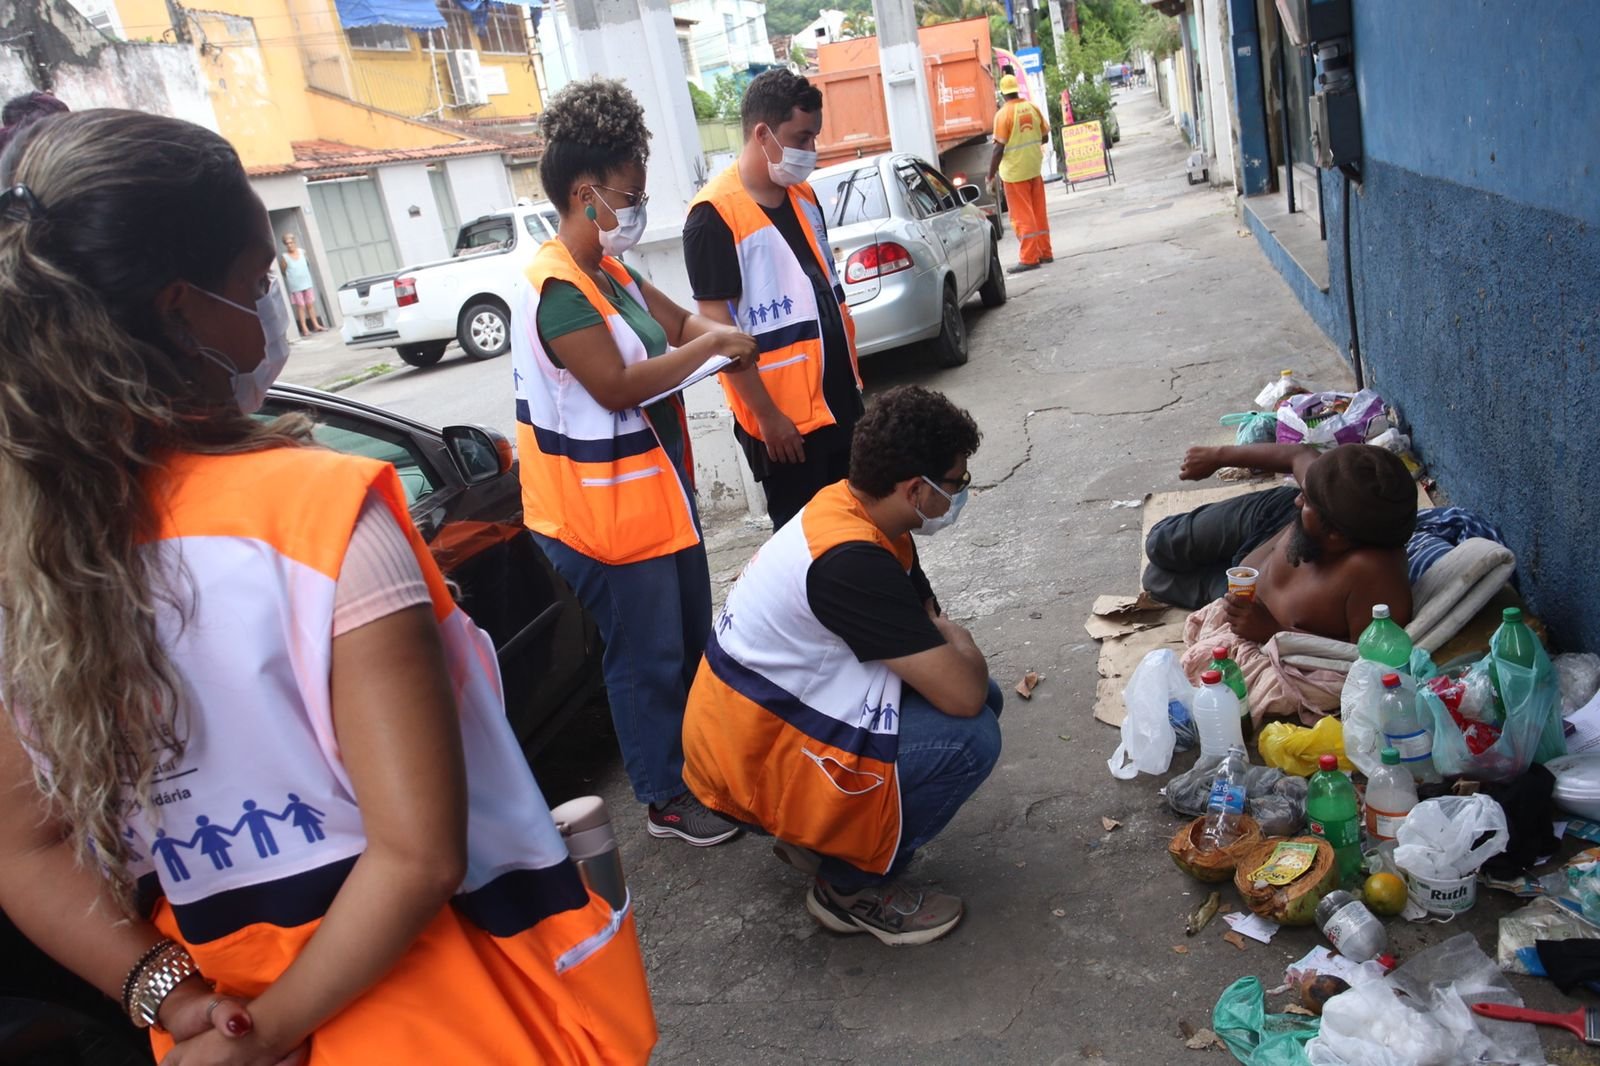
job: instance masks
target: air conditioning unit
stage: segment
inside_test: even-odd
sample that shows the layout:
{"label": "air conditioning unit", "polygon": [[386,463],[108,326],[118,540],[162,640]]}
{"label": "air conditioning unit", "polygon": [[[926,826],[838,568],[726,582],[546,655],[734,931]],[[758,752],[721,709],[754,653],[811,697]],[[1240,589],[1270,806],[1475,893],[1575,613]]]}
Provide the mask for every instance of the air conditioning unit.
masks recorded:
{"label": "air conditioning unit", "polygon": [[458,106],[488,104],[488,97],[482,82],[480,55],[473,49],[457,49],[447,52],[447,61],[453,96]]}

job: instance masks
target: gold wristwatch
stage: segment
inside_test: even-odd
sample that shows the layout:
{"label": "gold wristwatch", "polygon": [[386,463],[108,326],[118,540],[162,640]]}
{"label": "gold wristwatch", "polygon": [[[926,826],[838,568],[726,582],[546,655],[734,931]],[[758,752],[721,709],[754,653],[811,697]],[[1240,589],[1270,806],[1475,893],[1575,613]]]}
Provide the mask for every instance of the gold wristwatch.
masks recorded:
{"label": "gold wristwatch", "polygon": [[129,1017],[137,1027],[146,1028],[156,1024],[159,1009],[166,998],[183,980],[199,974],[198,966],[188,952],[179,944],[172,942],[165,946],[161,952],[144,967],[133,990],[128,1006]]}

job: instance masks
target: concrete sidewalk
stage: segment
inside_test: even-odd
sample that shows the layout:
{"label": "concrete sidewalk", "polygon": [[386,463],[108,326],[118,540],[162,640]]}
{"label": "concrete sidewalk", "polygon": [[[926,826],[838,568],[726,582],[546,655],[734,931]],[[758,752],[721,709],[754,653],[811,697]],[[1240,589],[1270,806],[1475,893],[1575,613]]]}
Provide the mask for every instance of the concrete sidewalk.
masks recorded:
{"label": "concrete sidewalk", "polygon": [[367,380],[404,366],[397,353],[393,348],[357,350],[346,347],[337,328],[326,332],[292,339],[289,358],[281,377],[283,382],[332,391],[339,391],[361,381]]}
{"label": "concrete sidewalk", "polygon": [[[822,931],[803,909],[804,878],[775,860],[759,836],[704,850],[652,839],[615,759],[548,754],[539,771],[553,802],[597,788],[608,797],[619,830],[662,1033],[657,1064],[799,1064],[1118,1063],[1130,1066],[1223,1059],[1185,1049],[1180,1026],[1208,1027],[1219,992],[1243,974],[1279,985],[1285,965],[1319,942],[1313,930],[1282,930],[1270,945],[1230,946],[1221,920],[1190,940],[1183,923],[1207,892],[1172,865],[1164,848],[1181,820],[1166,808],[1157,778],[1116,782],[1105,768],[1119,733],[1092,720],[1097,650],[1082,628],[1096,594],[1135,592],[1140,512],[1119,503],[1178,488],[1177,465],[1187,444],[1231,440],[1217,417],[1246,408],[1262,383],[1286,366],[1317,386],[1348,387],[1350,376],[1214,190],[1185,184],[1185,147],[1146,89],[1117,93],[1124,140],[1114,153],[1119,182],[1071,193],[1058,184],[1049,193],[1056,263],[1013,279],[1007,306],[971,313],[971,363],[949,371],[928,371],[911,356],[883,356],[863,364],[870,392],[912,380],[943,390],[972,412],[986,435],[972,463],[975,495],[955,528],[921,544],[923,562],[947,612],[972,629],[1009,701],[1001,720],[1006,746],[994,775],[912,867],[910,879],[963,895],[969,910],[963,925],[941,943],[889,950],[867,936],[842,937]],[[1467,929],[1493,955],[1493,927],[1507,900],[1485,890],[1476,909],[1447,927],[1388,925],[1400,956]],[[765,533],[740,520],[721,520],[708,535],[719,598]],[[1008,694],[1027,669],[1046,677],[1029,703]],[[1556,1002],[1549,982],[1518,981],[1531,1006]],[[593,733],[573,739],[593,751],[611,746]],[[1008,237],[1002,257],[1015,261],[1016,241]]]}

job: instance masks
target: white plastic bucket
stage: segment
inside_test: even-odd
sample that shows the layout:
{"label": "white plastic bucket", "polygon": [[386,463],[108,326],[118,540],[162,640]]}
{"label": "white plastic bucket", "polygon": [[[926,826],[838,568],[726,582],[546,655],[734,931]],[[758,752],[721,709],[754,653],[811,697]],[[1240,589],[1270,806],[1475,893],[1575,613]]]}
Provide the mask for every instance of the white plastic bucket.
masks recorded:
{"label": "white plastic bucket", "polygon": [[1436,879],[1424,877],[1401,867],[1412,900],[1431,913],[1451,917],[1471,909],[1476,903],[1476,875],[1454,879]]}

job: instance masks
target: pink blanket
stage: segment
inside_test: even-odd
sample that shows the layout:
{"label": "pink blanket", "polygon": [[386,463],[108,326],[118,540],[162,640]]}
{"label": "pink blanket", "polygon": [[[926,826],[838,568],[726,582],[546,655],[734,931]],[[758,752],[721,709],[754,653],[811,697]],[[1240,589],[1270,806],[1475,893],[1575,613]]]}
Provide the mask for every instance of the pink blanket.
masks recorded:
{"label": "pink blanket", "polygon": [[1309,726],[1338,708],[1345,675],[1325,669],[1302,669],[1284,664],[1278,654],[1276,638],[1264,646],[1239,639],[1228,624],[1221,599],[1195,612],[1186,619],[1184,629],[1185,650],[1180,663],[1191,682],[1197,684],[1218,645],[1228,645],[1245,678],[1250,716],[1258,727],[1265,719],[1294,718]]}

